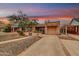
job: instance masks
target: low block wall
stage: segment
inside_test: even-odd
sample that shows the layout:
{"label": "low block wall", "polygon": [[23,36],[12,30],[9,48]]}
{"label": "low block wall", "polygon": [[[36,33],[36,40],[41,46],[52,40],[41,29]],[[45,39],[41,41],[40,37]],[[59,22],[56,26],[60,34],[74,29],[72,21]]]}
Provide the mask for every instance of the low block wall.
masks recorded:
{"label": "low block wall", "polygon": [[13,41],[10,40],[6,42],[0,43],[0,56],[12,56],[17,55],[27,48],[32,44],[41,38],[37,36],[31,36],[23,39],[17,39]]}

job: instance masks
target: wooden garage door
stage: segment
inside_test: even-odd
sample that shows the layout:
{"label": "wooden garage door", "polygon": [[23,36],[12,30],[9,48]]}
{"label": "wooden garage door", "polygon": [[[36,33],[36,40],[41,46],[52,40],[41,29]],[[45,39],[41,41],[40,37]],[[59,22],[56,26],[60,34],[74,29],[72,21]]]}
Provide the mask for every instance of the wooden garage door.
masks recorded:
{"label": "wooden garage door", "polygon": [[47,34],[52,35],[53,34],[57,34],[57,26],[49,26],[51,27],[47,27]]}

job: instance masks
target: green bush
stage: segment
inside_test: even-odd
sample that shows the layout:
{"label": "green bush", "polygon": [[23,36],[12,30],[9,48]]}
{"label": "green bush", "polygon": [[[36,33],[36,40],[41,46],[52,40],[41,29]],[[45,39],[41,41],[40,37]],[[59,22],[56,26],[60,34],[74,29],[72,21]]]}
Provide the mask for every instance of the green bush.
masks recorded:
{"label": "green bush", "polygon": [[4,26],[3,28],[3,32],[10,32],[11,30],[12,29],[8,26]]}
{"label": "green bush", "polygon": [[25,35],[23,31],[19,31],[18,29],[17,33],[22,36],[24,36]]}

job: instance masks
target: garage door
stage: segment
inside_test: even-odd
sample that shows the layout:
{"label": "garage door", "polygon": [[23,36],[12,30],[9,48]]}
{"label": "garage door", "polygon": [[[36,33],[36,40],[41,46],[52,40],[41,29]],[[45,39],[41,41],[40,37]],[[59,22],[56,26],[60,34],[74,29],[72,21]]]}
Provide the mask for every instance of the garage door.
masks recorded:
{"label": "garage door", "polygon": [[57,26],[49,26],[51,27],[47,27],[47,34],[51,35],[56,34],[57,34]]}

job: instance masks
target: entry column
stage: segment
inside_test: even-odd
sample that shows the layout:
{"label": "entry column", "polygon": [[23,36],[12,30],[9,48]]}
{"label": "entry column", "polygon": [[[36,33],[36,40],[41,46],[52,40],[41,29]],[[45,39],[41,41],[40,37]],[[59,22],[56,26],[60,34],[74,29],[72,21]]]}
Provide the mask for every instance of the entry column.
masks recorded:
{"label": "entry column", "polygon": [[47,34],[47,26],[45,24],[45,34]]}
{"label": "entry column", "polygon": [[32,32],[36,31],[35,30],[35,26],[32,27]]}

